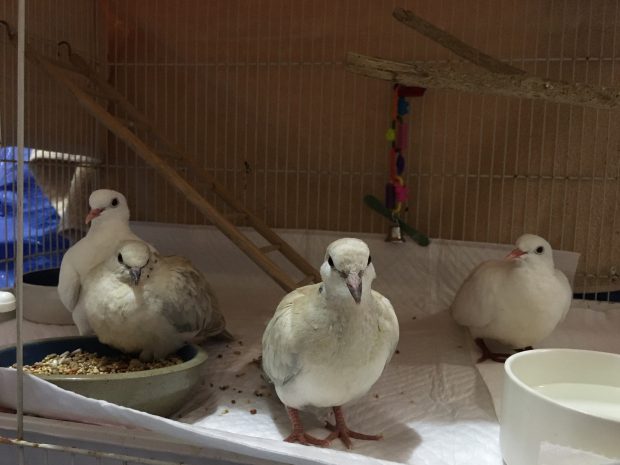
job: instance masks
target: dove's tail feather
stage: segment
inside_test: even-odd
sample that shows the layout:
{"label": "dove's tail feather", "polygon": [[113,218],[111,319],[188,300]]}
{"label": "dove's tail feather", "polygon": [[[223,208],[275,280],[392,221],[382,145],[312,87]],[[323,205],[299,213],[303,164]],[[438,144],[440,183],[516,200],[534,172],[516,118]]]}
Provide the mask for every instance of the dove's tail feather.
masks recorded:
{"label": "dove's tail feather", "polygon": [[229,340],[233,340],[235,338],[225,329],[226,323],[224,316],[218,311],[213,310],[211,319],[207,325],[195,336],[194,340],[198,343],[204,342],[208,338],[217,337]]}
{"label": "dove's tail feather", "polygon": [[231,341],[235,340],[235,338],[227,329],[223,329],[220,333],[213,335],[212,338],[218,340]]}

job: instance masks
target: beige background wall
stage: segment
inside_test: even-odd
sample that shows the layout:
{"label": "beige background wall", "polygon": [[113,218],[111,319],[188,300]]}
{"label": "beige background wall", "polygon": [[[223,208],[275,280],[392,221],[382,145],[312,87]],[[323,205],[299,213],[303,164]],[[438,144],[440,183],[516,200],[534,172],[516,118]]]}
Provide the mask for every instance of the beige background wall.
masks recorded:
{"label": "beige background wall", "polygon": [[[194,154],[233,191],[273,226],[280,227],[384,232],[384,220],[364,206],[361,198],[368,192],[382,198],[388,171],[385,131],[389,123],[390,84],[353,75],[344,70],[343,57],[348,50],[402,60],[455,61],[455,56],[390,18],[395,5],[411,9],[470,44],[527,71],[552,78],[602,85],[618,85],[618,2],[609,1],[423,1],[381,2],[369,0],[313,1],[115,1],[104,1],[111,27],[110,54],[113,81],[169,135]],[[407,220],[432,236],[456,239],[511,242],[523,232],[535,232],[547,237],[554,246],[583,252],[582,270],[605,276],[620,257],[618,242],[618,113],[524,100],[431,90],[421,99],[412,99],[410,147],[406,154],[406,179],[411,192]],[[198,216],[161,183],[126,171],[113,179],[135,192],[138,218],[164,221],[201,222]],[[131,158],[120,147],[110,160],[135,167]],[[151,202],[151,198],[163,196],[167,202]]]}
{"label": "beige background wall", "polygon": [[[87,197],[96,182],[96,170],[91,162],[96,162],[105,150],[106,135],[85,112],[81,110],[71,95],[27,60],[25,64],[26,81],[25,92],[25,147],[37,150],[36,155],[31,157],[29,169],[36,176],[36,181],[44,190],[60,216],[60,229],[73,236],[77,229],[84,228],[84,211]],[[99,37],[103,32],[97,13],[98,6],[95,2],[79,0],[27,0],[26,5],[26,16],[27,46],[58,60],[58,42],[68,40],[74,49],[90,61],[97,62],[102,66],[105,55]],[[0,28],[0,147],[12,147],[16,145],[16,66],[16,46],[8,40],[4,26]],[[3,0],[0,4],[0,19],[9,23],[15,32],[17,24],[17,1]],[[9,165],[15,162],[14,157],[7,161],[1,155],[0,182],[5,185],[1,177],[14,168]],[[26,256],[37,253],[28,247],[25,252]],[[55,234],[50,234],[49,243],[56,243]],[[0,267],[5,268],[9,262],[3,259],[0,263]],[[49,255],[59,255],[63,251],[51,250]],[[5,232],[8,224],[1,221],[0,226]],[[0,280],[0,286],[5,287],[9,284]],[[0,211],[1,216],[11,216],[6,212]],[[6,208],[10,208],[6,201],[1,203]],[[14,183],[8,189],[17,189]]]}
{"label": "beige background wall", "polygon": [[[93,57],[109,65],[108,79],[155,122],[159,129],[195,156],[239,197],[273,227],[385,232],[387,222],[364,206],[361,199],[367,192],[382,198],[388,176],[386,130],[390,121],[390,84],[353,75],[344,70],[343,59],[348,50],[400,60],[457,61],[455,56],[394,20],[390,14],[395,6],[407,7],[474,46],[527,71],[552,78],[619,87],[618,2],[602,0],[480,0],[476,1],[276,0],[103,0],[78,2],[80,10],[66,2],[52,14],[57,24],[80,24],[70,37]],[[610,268],[620,262],[618,211],[619,113],[524,100],[429,89],[424,97],[411,100],[409,148],[406,152],[406,180],[410,190],[408,221],[433,237],[511,243],[523,232],[536,232],[548,238],[554,247],[583,252],[581,271],[599,277],[598,286],[608,286]],[[47,130],[39,140],[46,145],[95,152],[105,161],[100,184],[118,188],[129,194],[135,219],[174,222],[203,223],[201,216],[112,136],[107,136],[107,147],[95,144],[98,128],[91,129],[88,118],[78,116],[75,123],[60,129],[62,140],[53,136],[63,120],[41,109],[33,112]],[[50,1],[28,2],[46,18],[51,16]]]}
{"label": "beige background wall", "polygon": [[[26,113],[25,136],[27,146],[44,148],[48,150],[89,155],[95,155],[95,123],[89,119],[65,90],[57,85],[27,60],[26,65]],[[65,40],[70,42],[76,51],[91,60],[105,58],[98,36],[103,33],[96,14],[97,6],[95,2],[80,0],[27,0],[26,5],[27,45],[50,56],[58,59],[58,42]],[[16,47],[8,41],[5,29],[0,27],[0,116],[2,120],[4,141],[8,146],[15,143],[16,75]],[[8,22],[15,31],[17,24],[17,1],[3,0],[0,4],[0,18]]]}

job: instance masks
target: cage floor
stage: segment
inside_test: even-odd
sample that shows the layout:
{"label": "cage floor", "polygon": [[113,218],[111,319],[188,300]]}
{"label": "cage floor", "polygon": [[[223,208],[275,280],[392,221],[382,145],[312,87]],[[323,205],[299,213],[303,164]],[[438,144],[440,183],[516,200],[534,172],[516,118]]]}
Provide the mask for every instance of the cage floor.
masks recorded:
{"label": "cage floor", "polygon": [[[254,360],[260,355],[260,340],[265,326],[283,293],[217,232],[207,228],[172,228],[168,226],[136,225],[135,231],[164,252],[188,255],[209,274],[236,340],[230,343],[207,343],[210,358],[201,391],[172,419],[164,419],[84,399],[41,382],[32,387],[31,412],[48,417],[102,424],[116,423],[165,435],[181,442],[240,454],[236,461],[250,463],[256,458],[296,464],[404,463],[417,464],[502,464],[499,446],[499,425],[494,407],[501,398],[501,366],[494,364],[474,365],[467,334],[452,322],[445,310],[458,284],[473,266],[482,259],[503,254],[508,246],[484,246],[436,241],[426,250],[411,243],[395,245],[385,243],[380,236],[361,236],[369,243],[379,278],[375,287],[391,299],[398,313],[401,329],[398,351],[381,378],[365,397],[346,407],[345,414],[351,427],[363,432],[384,434],[384,440],[377,442],[355,441],[351,452],[336,442],[328,449],[312,448],[282,442],[290,430],[287,415],[272,389],[262,379]],[[550,344],[582,347],[606,342],[605,350],[620,351],[616,337],[620,324],[618,308],[604,304],[596,311],[581,307],[592,304],[579,303]],[[323,258],[325,245],[338,236],[331,233],[309,233],[295,231],[286,233],[285,238],[317,265]],[[27,339],[75,333],[73,328],[25,323]],[[328,434],[322,426],[323,412],[305,414],[303,419],[309,430],[319,436]],[[13,381],[8,370],[0,371],[0,401],[6,403]],[[567,274],[574,272],[577,258],[574,254],[559,252],[555,263],[562,263]],[[0,324],[0,342],[9,343],[14,339],[12,322]],[[590,337],[602,328],[609,332],[610,338]],[[584,326],[583,317],[592,324]]]}

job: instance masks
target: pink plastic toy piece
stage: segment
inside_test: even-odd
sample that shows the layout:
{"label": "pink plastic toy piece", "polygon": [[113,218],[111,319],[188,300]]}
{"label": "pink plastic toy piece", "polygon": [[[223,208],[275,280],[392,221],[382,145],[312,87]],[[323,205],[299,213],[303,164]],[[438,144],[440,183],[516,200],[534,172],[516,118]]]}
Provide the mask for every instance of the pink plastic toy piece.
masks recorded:
{"label": "pink plastic toy piece", "polygon": [[408,189],[405,185],[395,184],[394,187],[395,194],[395,198],[397,202],[405,202],[408,198]]}

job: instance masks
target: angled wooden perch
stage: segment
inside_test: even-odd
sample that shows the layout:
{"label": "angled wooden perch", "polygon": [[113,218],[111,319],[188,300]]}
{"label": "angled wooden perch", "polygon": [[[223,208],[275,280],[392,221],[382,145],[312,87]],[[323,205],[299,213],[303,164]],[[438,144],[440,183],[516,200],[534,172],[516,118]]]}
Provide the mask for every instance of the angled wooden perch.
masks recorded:
{"label": "angled wooden perch", "polygon": [[346,59],[346,68],[351,71],[366,76],[390,81],[409,86],[450,89],[476,93],[483,93],[533,99],[541,99],[557,103],[574,104],[602,109],[611,109],[620,106],[620,89],[616,88],[594,86],[582,83],[572,83],[540,77],[511,66],[472,47],[409,11],[398,8],[392,13],[396,19],[450,50],[462,58],[484,69],[477,71],[460,71],[448,65],[433,65],[421,62],[400,62],[348,52]]}
{"label": "angled wooden perch", "polygon": [[435,26],[431,23],[416,15],[412,12],[401,8],[396,8],[393,12],[393,17],[399,21],[453,52],[457,55],[465,59],[494,73],[507,74],[525,74],[525,71],[507,64],[470,46],[443,30]]}

